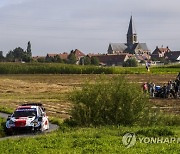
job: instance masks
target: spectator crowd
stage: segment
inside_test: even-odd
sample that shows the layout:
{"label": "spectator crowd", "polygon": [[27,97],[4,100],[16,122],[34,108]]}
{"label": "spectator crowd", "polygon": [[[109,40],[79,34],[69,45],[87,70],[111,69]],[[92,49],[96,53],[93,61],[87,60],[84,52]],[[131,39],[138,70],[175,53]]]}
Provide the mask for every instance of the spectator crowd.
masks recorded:
{"label": "spectator crowd", "polygon": [[155,98],[157,97],[162,98],[180,98],[180,73],[179,73],[175,80],[171,81],[173,80],[168,81],[168,83],[165,83],[161,86],[151,82],[152,83],[144,83],[143,86],[143,90],[145,93],[149,93],[150,97]]}

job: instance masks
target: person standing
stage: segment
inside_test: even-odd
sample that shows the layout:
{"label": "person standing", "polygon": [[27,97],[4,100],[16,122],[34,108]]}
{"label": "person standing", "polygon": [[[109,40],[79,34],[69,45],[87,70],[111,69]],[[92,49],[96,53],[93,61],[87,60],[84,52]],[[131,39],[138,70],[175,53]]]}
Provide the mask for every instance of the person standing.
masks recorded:
{"label": "person standing", "polygon": [[150,64],[147,60],[145,64],[146,66],[146,68],[148,72],[150,71],[149,66],[150,68]]}

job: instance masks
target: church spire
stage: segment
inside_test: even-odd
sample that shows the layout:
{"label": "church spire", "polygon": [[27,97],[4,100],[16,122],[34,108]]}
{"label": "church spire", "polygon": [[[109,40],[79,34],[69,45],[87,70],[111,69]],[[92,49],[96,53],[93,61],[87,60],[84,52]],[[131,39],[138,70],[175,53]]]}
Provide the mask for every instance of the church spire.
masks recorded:
{"label": "church spire", "polygon": [[135,43],[137,43],[137,36],[133,23],[132,15],[131,14],[130,23],[129,21],[129,26],[127,34],[127,45],[130,46],[131,46]]}

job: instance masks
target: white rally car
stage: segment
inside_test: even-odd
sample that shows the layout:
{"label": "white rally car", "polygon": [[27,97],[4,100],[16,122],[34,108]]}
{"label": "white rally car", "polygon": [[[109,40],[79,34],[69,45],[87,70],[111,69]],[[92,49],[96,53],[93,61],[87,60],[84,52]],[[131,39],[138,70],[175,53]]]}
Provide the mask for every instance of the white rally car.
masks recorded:
{"label": "white rally car", "polygon": [[28,131],[34,131],[32,132],[48,130],[49,128],[49,124],[48,117],[47,117],[45,112],[45,108],[42,107],[42,104],[38,103],[32,103],[30,104],[24,104],[18,107],[11,116],[9,116],[6,123],[6,127],[7,133],[11,134],[15,132],[15,131],[19,131],[23,130]]}

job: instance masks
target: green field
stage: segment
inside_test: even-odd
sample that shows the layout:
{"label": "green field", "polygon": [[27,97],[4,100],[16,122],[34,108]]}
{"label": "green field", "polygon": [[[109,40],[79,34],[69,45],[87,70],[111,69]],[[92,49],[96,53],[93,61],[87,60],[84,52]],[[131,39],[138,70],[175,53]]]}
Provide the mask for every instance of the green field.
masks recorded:
{"label": "green field", "polygon": [[[159,153],[163,154],[168,153],[179,153],[180,149],[179,143],[175,142],[176,143],[154,143],[140,142],[139,138],[148,137],[164,138],[168,138],[180,136],[180,127],[148,127],[144,128],[136,127],[128,128],[130,127],[123,127],[111,126],[96,128],[70,128],[62,126],[60,130],[51,134],[42,135],[38,137],[31,138],[15,139],[11,139],[0,141],[0,145],[1,153],[5,154],[14,153],[47,153],[47,154],[51,153],[55,154],[56,153],[128,153],[132,154],[137,153],[152,153],[150,154]],[[123,144],[122,139],[123,135],[128,132],[132,132],[136,134],[137,142],[133,147],[128,148]]]}
{"label": "green field", "polygon": [[5,136],[4,129],[5,123],[5,119],[1,118],[0,119],[0,138]]}
{"label": "green field", "polygon": [[[108,67],[90,66],[70,65],[66,64],[50,63],[42,63],[44,64],[38,63],[24,63],[26,64],[18,63],[0,63],[0,74],[103,74],[101,73],[108,74],[144,74],[148,73],[144,66],[142,67],[133,67],[129,68],[123,67]],[[180,64],[175,64],[177,65],[170,65],[158,67],[152,67],[150,68],[151,72],[150,73],[157,74],[174,73],[178,73],[180,70]]]}

